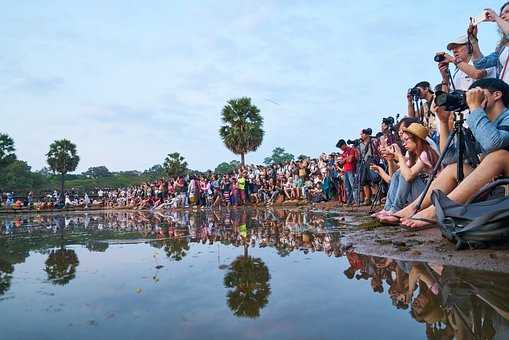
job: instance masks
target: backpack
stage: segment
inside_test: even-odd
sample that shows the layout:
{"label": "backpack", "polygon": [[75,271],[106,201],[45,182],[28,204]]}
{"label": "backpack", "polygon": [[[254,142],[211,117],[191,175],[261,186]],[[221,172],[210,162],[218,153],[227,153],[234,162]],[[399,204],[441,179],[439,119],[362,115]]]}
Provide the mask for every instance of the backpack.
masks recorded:
{"label": "backpack", "polygon": [[433,190],[431,197],[432,201],[436,209],[437,221],[439,225],[443,236],[452,242],[456,243],[456,249],[459,250],[467,248],[484,248],[496,243],[503,242],[509,240],[509,197],[493,198],[483,201],[478,201],[480,198],[493,191],[496,187],[509,184],[509,179],[502,179],[494,182],[486,186],[473,198],[468,202],[464,204],[460,204],[449,199],[444,193],[439,190]]}

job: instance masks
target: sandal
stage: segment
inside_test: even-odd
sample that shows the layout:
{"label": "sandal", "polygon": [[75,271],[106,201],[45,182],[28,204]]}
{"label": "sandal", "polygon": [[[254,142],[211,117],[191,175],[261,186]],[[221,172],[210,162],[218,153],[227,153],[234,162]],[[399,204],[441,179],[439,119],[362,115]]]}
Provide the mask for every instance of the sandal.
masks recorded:
{"label": "sandal", "polygon": [[412,217],[404,219],[406,220],[410,220],[415,221],[424,222],[426,223],[420,226],[414,227],[412,227],[401,223],[400,226],[408,230],[415,231],[419,231],[438,227],[437,221],[424,218]]}
{"label": "sandal", "polygon": [[400,222],[400,217],[390,214],[385,214],[377,217],[380,223],[381,223],[384,225],[392,226],[399,225],[401,221]]}

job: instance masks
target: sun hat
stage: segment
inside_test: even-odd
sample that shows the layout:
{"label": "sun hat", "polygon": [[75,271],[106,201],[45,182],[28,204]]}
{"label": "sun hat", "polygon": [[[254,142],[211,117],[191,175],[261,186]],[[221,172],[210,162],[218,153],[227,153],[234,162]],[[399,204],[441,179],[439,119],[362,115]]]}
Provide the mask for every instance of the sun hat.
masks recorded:
{"label": "sun hat", "polygon": [[427,137],[429,132],[427,128],[421,124],[417,123],[412,123],[411,125],[403,129],[404,132],[407,132],[425,141]]}

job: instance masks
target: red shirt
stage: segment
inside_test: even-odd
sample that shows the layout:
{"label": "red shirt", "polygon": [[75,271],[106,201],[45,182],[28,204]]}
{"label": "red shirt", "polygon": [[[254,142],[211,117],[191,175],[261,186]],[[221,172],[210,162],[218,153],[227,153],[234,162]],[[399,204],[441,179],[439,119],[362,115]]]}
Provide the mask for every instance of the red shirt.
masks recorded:
{"label": "red shirt", "polygon": [[346,172],[355,172],[356,158],[356,153],[354,149],[350,147],[346,147],[342,154],[343,164],[343,171]]}

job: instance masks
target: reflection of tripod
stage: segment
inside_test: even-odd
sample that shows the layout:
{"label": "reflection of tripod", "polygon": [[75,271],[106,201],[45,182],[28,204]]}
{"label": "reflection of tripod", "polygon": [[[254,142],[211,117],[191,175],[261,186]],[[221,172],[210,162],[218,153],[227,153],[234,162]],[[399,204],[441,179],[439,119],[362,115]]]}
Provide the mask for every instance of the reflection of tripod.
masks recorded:
{"label": "reflection of tripod", "polygon": [[423,192],[420,197],[418,202],[415,208],[415,211],[419,211],[426,195],[430,188],[432,183],[436,176],[448,152],[451,148],[453,144],[454,139],[456,136],[457,170],[457,179],[458,183],[462,181],[464,177],[463,165],[465,157],[465,142],[466,128],[463,126],[464,122],[463,112],[457,112],[457,117],[454,123],[454,127],[449,136],[446,144],[444,150],[441,155],[435,166]]}

